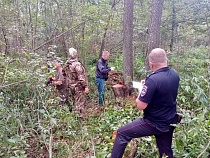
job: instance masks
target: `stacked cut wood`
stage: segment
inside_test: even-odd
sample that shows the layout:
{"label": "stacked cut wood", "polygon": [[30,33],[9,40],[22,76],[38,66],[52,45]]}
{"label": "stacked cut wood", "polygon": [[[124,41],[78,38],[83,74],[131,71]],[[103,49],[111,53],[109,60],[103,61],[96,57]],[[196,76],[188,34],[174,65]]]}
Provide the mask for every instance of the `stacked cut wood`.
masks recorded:
{"label": "stacked cut wood", "polygon": [[131,89],[132,84],[131,82],[127,83],[125,83],[123,78],[123,74],[119,72],[110,72],[109,75],[109,79],[108,79],[106,84],[111,86],[113,91],[116,98],[124,98],[130,95],[131,95],[132,87]]}

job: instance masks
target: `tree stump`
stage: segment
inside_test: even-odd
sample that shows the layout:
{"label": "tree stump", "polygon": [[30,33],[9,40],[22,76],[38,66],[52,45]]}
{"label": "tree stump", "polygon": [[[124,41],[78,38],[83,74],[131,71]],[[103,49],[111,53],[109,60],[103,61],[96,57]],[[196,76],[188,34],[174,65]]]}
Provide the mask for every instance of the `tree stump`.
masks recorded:
{"label": "tree stump", "polygon": [[123,74],[119,72],[113,72],[109,74],[109,78],[107,82],[108,83],[106,84],[111,86],[114,93],[116,99],[121,98],[125,99],[126,97],[130,96],[133,90],[131,87],[132,87],[132,83],[131,82],[127,83],[124,82],[123,78]]}
{"label": "tree stump", "polygon": [[132,91],[129,85],[129,83],[124,85],[120,84],[116,84],[112,86],[112,89],[114,93],[116,99],[117,98],[124,98],[130,95],[131,95],[131,91]]}
{"label": "tree stump", "polygon": [[117,85],[113,85],[112,88],[113,91],[116,98],[121,97],[119,98],[124,98],[125,94],[124,93],[124,86],[120,84],[115,84]]}

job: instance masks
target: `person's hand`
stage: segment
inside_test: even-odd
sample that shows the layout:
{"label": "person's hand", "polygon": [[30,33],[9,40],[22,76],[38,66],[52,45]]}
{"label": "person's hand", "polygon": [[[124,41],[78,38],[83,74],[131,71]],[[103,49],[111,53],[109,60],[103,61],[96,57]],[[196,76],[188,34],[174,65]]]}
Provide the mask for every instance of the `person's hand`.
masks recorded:
{"label": "person's hand", "polygon": [[111,71],[115,70],[115,67],[111,67]]}
{"label": "person's hand", "polygon": [[62,81],[57,81],[57,84],[60,85],[62,84]]}
{"label": "person's hand", "polygon": [[53,85],[61,85],[62,83],[62,81],[53,81],[53,83],[52,81]]}
{"label": "person's hand", "polygon": [[89,92],[89,90],[87,86],[85,89],[85,94],[88,94]]}
{"label": "person's hand", "polygon": [[142,87],[145,83],[145,80],[141,80]]}

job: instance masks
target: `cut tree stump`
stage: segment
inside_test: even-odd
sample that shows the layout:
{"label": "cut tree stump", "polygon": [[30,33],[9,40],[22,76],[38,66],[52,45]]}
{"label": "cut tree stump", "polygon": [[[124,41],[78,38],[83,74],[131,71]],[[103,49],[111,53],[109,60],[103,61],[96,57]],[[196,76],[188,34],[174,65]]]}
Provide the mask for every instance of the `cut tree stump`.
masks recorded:
{"label": "cut tree stump", "polygon": [[116,84],[112,86],[112,89],[114,93],[116,99],[117,98],[125,98],[129,96],[130,94],[131,96],[131,91],[132,91],[129,85],[130,84],[121,85],[123,84]]}
{"label": "cut tree stump", "polygon": [[116,98],[120,97],[123,98],[125,97],[124,90],[124,86],[120,84],[115,84],[117,85],[113,85],[112,88],[113,91]]}
{"label": "cut tree stump", "polygon": [[122,98],[124,99],[129,96],[130,96],[133,90],[134,89],[130,87],[132,87],[132,83],[131,82],[127,83],[124,82],[123,78],[123,74],[119,72],[112,72],[109,74],[109,78],[107,82],[108,83],[106,84],[111,86],[114,93],[116,99],[118,98]]}

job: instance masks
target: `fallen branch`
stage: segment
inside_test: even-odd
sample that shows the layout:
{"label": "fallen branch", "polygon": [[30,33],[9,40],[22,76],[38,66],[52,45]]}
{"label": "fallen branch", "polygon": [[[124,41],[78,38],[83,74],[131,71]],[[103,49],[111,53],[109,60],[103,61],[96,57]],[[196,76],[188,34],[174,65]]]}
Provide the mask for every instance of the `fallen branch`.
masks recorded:
{"label": "fallen branch", "polygon": [[0,89],[8,87],[12,85],[18,84],[24,82],[28,81],[29,80],[25,80],[21,81],[9,84],[8,85],[0,86]]}

